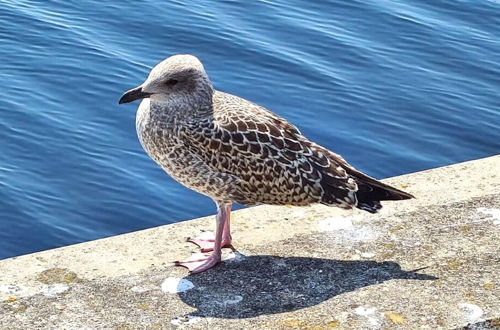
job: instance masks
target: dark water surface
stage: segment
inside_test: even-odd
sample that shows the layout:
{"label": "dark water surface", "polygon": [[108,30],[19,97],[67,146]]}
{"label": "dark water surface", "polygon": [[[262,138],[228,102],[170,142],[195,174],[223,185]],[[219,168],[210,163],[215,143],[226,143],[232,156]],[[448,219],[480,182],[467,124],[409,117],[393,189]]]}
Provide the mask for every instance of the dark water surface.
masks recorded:
{"label": "dark water surface", "polygon": [[311,139],[341,154],[355,166],[373,176],[382,178],[500,153],[500,1],[479,0],[413,1],[185,1],[20,1],[1,0],[0,5],[0,146],[0,258],[8,257],[136,230],[214,213],[215,207],[209,199],[183,188],[160,170],[142,151],[135,132],[135,104],[118,107],[117,102],[122,92],[142,82],[152,65],[173,53],[191,53],[200,57],[217,89],[239,95],[269,108],[293,122]]}

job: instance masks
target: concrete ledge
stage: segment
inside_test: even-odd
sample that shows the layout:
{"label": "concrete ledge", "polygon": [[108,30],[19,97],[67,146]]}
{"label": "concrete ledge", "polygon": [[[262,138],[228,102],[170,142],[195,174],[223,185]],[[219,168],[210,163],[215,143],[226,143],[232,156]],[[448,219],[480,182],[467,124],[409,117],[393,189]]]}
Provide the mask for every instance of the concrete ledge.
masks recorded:
{"label": "concrete ledge", "polygon": [[214,227],[213,216],[0,261],[0,329],[165,329],[178,327],[243,329],[252,328],[352,329],[397,328],[453,329],[458,328],[492,329],[500,327],[500,250],[498,239],[500,232],[500,156],[487,158],[393,178],[385,180],[417,196],[417,200],[384,203],[385,208],[377,215],[318,206],[304,208],[261,206],[235,212],[233,217],[234,251],[225,248],[226,261],[216,268],[201,274],[188,276],[185,269],[171,267],[170,261],[185,258],[194,248],[183,239]]}

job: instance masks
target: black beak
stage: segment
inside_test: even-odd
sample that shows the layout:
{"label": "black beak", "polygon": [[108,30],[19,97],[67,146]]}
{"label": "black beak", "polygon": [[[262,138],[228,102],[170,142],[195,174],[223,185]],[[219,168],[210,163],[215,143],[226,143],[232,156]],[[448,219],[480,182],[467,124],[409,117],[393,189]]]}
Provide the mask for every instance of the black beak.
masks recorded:
{"label": "black beak", "polygon": [[142,86],[138,86],[138,87],[132,89],[128,91],[123,94],[119,101],[119,104],[128,103],[136,100],[145,98],[149,97],[152,93],[146,93],[142,91]]}

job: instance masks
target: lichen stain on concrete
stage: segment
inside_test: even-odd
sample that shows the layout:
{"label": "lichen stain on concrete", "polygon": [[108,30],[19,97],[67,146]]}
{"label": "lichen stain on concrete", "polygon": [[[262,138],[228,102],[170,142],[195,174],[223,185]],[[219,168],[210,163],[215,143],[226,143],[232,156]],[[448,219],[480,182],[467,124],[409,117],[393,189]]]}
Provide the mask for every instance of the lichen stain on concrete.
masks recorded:
{"label": "lichen stain on concrete", "polygon": [[69,270],[65,268],[52,268],[46,270],[37,275],[37,280],[45,284],[49,284],[64,283],[68,284],[82,281],[78,277],[76,273]]}
{"label": "lichen stain on concrete", "polygon": [[243,297],[239,295],[233,295],[229,294],[229,295],[224,294],[220,294],[215,296],[206,295],[207,299],[212,300],[214,304],[222,307],[226,307],[229,305],[234,305],[239,303],[243,301]]}
{"label": "lichen stain on concrete", "polygon": [[229,305],[236,304],[242,301],[243,299],[243,297],[239,295],[235,295],[233,296],[232,296],[223,301],[223,302],[225,305]]}
{"label": "lichen stain on concrete", "polygon": [[0,285],[0,292],[9,294],[16,293],[22,290],[21,289],[21,288],[15,285]]}
{"label": "lichen stain on concrete", "polygon": [[480,321],[484,321],[480,318],[483,316],[484,312],[481,307],[478,306],[474,304],[468,303],[461,303],[460,302],[459,307],[466,312],[465,316],[468,322],[470,323],[474,323]]}
{"label": "lichen stain on concrete", "polygon": [[378,232],[377,232],[372,229],[368,227],[360,227],[354,229],[356,230],[352,231],[348,231],[349,236],[348,236],[352,241],[357,242],[367,242],[376,240],[379,236]]}
{"label": "lichen stain on concrete", "polygon": [[391,323],[396,324],[402,324],[406,323],[406,319],[400,314],[393,312],[386,312],[384,315]]}
{"label": "lichen stain on concrete", "polygon": [[377,309],[376,307],[366,306],[358,306],[358,307],[354,309],[354,313],[359,316],[365,319],[370,325],[371,326],[377,328],[380,326],[381,322],[378,317]]}
{"label": "lichen stain on concrete", "polygon": [[138,309],[144,310],[148,310],[150,309],[150,305],[147,303],[139,303],[137,306]]}
{"label": "lichen stain on concrete", "polygon": [[354,313],[360,316],[368,316],[373,314],[377,311],[376,307],[364,306],[358,306],[358,307],[354,309]]}
{"label": "lichen stain on concrete", "polygon": [[49,262],[48,261],[48,260],[42,257],[38,256],[37,255],[36,260],[37,260],[43,263]]}
{"label": "lichen stain on concrete", "polygon": [[327,328],[338,328],[340,326],[340,322],[337,320],[331,320],[326,323]]}
{"label": "lichen stain on concrete", "polygon": [[486,219],[488,220],[492,220],[494,225],[500,225],[500,209],[492,208],[488,208],[481,207],[477,209],[478,212],[484,214],[484,215],[488,215],[490,216]]}
{"label": "lichen stain on concrete", "polygon": [[222,261],[237,262],[239,262],[245,259],[246,257],[245,255],[237,251],[233,252],[234,251],[229,252],[225,252],[225,250],[222,255]]}
{"label": "lichen stain on concrete", "polygon": [[370,259],[376,256],[376,254],[371,252],[364,252],[360,250],[356,249],[355,250],[355,251],[361,258]]}
{"label": "lichen stain on concrete", "polygon": [[26,311],[27,310],[27,306],[25,305],[20,305],[16,307],[11,310],[14,313],[21,313]]}
{"label": "lichen stain on concrete", "polygon": [[318,223],[318,229],[323,232],[330,232],[333,239],[342,241],[359,242],[368,242],[377,239],[379,235],[375,230],[367,226],[357,226],[353,223],[363,218],[360,216],[341,217],[333,216],[322,219]]}
{"label": "lichen stain on concrete", "polygon": [[192,325],[198,323],[200,320],[201,322],[201,317],[189,315],[185,315],[187,316],[183,316],[177,317],[171,320],[171,323],[174,325],[179,326],[188,325]]}
{"label": "lichen stain on concrete", "polygon": [[135,326],[131,324],[127,323],[119,323],[114,326],[114,330],[130,330],[135,329]]}
{"label": "lichen stain on concrete", "polygon": [[171,277],[165,279],[161,285],[161,288],[163,292],[168,293],[179,293],[184,292],[190,290],[194,288],[194,284],[190,281],[189,280]]}
{"label": "lichen stain on concrete", "polygon": [[131,288],[130,291],[137,293],[142,293],[150,291],[156,289],[155,287],[151,286],[135,286]]}
{"label": "lichen stain on concrete", "polygon": [[70,289],[69,285],[62,283],[55,283],[45,286],[41,291],[41,293],[48,297],[56,297],[66,292]]}
{"label": "lichen stain on concrete", "polygon": [[451,270],[456,270],[462,266],[463,264],[463,262],[459,260],[451,260],[453,261],[448,262],[447,267]]}
{"label": "lichen stain on concrete", "polygon": [[320,231],[327,231],[344,230],[353,229],[353,224],[352,220],[359,218],[357,217],[335,217],[331,216],[333,217],[328,217],[319,221],[319,227]]}
{"label": "lichen stain on concrete", "polygon": [[301,326],[303,322],[301,320],[295,319],[287,319],[289,320],[284,320],[282,323],[282,325],[286,327],[290,327],[294,328],[299,327]]}

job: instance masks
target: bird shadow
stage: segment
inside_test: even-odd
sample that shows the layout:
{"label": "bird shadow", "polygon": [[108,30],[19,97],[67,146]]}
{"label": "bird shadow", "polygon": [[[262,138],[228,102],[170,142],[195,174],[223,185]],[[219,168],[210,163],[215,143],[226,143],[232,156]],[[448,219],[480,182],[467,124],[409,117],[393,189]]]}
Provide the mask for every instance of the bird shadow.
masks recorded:
{"label": "bird shadow", "polygon": [[364,287],[395,279],[416,280],[435,280],[437,277],[417,273],[418,270],[412,271],[404,271],[396,262],[355,261],[300,257],[282,257],[266,255],[261,255],[246,257],[239,256],[240,261],[225,262],[213,269],[201,274],[190,275],[185,278],[194,284],[194,288],[178,294],[183,302],[197,309],[191,316],[211,317],[232,319],[247,318],[263,315],[288,312],[312,306],[320,303],[338,295]]}

